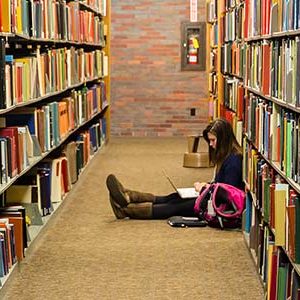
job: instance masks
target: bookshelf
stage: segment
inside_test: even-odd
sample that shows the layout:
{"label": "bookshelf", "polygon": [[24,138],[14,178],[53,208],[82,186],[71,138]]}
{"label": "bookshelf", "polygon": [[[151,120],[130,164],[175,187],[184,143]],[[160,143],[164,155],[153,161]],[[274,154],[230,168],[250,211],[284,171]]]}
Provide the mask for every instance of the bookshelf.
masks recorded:
{"label": "bookshelf", "polygon": [[67,197],[91,159],[109,139],[109,129],[110,69],[109,65],[110,45],[110,0],[89,0],[77,1],[53,0],[1,0],[0,8],[0,163],[0,289],[20,261],[24,259],[31,244]]}
{"label": "bookshelf", "polygon": [[208,38],[207,39],[208,59],[206,68],[208,72],[209,98],[209,118],[213,119],[217,117],[218,113],[218,101],[217,97],[218,89],[218,80],[217,82],[218,74],[217,75],[218,67],[218,55],[219,51],[218,46],[218,2],[215,0],[207,0],[206,5],[206,10],[207,14],[206,18],[207,22],[206,30]]}
{"label": "bookshelf", "polygon": [[219,31],[218,46],[221,56],[217,71],[219,115],[231,121],[237,136],[243,146],[244,156],[243,176],[248,188],[243,226],[244,236],[264,287],[266,299],[299,299],[300,294],[300,162],[299,142],[300,138],[300,100],[299,96],[300,82],[300,12],[299,1],[239,0],[218,0],[218,21]]}

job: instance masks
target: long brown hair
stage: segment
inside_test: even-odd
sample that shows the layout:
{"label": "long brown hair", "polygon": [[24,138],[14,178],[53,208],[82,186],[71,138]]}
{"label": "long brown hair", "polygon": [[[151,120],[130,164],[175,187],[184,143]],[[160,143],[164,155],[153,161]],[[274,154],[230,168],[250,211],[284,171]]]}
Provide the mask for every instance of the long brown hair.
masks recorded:
{"label": "long brown hair", "polygon": [[212,163],[216,165],[218,172],[224,160],[232,153],[236,153],[242,155],[242,150],[235,137],[231,124],[227,120],[220,118],[213,120],[203,131],[203,137],[209,145],[208,132],[212,134],[217,137],[216,145],[216,149],[213,149],[210,145],[209,148],[209,158]]}

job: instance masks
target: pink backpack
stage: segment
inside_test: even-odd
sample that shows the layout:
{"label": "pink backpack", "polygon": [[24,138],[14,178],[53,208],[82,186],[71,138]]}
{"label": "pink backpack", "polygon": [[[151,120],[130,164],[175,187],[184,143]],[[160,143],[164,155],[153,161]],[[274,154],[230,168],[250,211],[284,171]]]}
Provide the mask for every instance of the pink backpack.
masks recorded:
{"label": "pink backpack", "polygon": [[195,213],[207,221],[208,225],[215,227],[228,228],[236,228],[241,226],[242,213],[243,213],[245,206],[245,193],[239,189],[233,186],[227,184],[221,183],[212,183],[207,185],[201,192],[195,202],[194,209]]}

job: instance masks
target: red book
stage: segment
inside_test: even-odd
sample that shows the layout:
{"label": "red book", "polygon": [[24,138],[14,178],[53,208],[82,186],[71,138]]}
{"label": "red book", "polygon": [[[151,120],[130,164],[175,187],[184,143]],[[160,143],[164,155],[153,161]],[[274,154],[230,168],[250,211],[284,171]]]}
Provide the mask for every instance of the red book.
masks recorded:
{"label": "red book", "polygon": [[86,25],[85,27],[84,17],[84,13],[85,12],[81,11],[80,11],[79,15],[80,13],[79,19],[80,17],[80,41],[83,42],[84,42],[85,36],[85,32],[86,28],[85,30]]}
{"label": "red book", "polygon": [[270,21],[271,5],[271,1],[267,0],[263,0],[262,3],[262,34],[265,35],[270,33]]}
{"label": "red book", "polygon": [[16,64],[16,99],[17,103],[21,103],[23,100],[22,86],[23,86],[22,74],[23,72],[23,65],[21,64]]}
{"label": "red book", "polygon": [[15,213],[0,212],[0,218],[8,218],[10,223],[14,225],[15,240],[16,254],[18,260],[21,261],[24,257],[24,250],[25,246],[24,239],[24,220],[20,213],[17,212]]}
{"label": "red book", "polygon": [[296,219],[295,210],[295,205],[289,205],[285,208],[287,209],[288,225],[288,249],[287,249],[292,259],[295,260],[295,228],[296,222],[295,217]]}
{"label": "red book", "polygon": [[270,281],[270,295],[269,299],[272,300],[276,300],[277,298],[277,279],[278,261],[278,250],[275,246],[272,254],[271,265],[271,275],[269,279]]}
{"label": "red book", "polygon": [[62,185],[64,193],[64,194],[68,192],[71,188],[70,177],[69,171],[68,164],[69,163],[66,157],[62,157],[61,160],[61,171]]}
{"label": "red book", "polygon": [[275,202],[274,204],[275,198],[275,183],[272,183],[270,186],[270,224],[269,224],[272,229],[274,229],[275,221]]}
{"label": "red book", "polygon": [[244,3],[244,38],[248,38],[248,34],[249,34],[248,30],[249,26],[249,12],[250,6],[249,4],[250,0],[245,0]]}
{"label": "red book", "polygon": [[270,45],[269,43],[264,41],[262,45],[262,54],[263,58],[262,67],[262,91],[264,95],[269,95],[270,93]]}
{"label": "red book", "polygon": [[238,88],[237,105],[237,114],[238,120],[242,120],[244,119],[243,114],[244,116],[244,88],[242,84],[239,84]]}
{"label": "red book", "polygon": [[9,163],[11,167],[11,175],[12,177],[16,176],[19,172],[20,169],[18,169],[19,163],[18,158],[18,154],[17,152],[19,147],[18,144],[18,131],[17,127],[8,127],[4,128],[0,128],[0,137],[9,138],[11,142],[11,151],[8,155],[8,157],[12,158],[10,160],[12,161],[8,161],[8,165]]}
{"label": "red book", "polygon": [[[13,265],[14,261],[12,254],[12,249],[11,232],[10,234],[11,229],[9,225],[5,222],[0,222],[0,227],[2,230],[1,232],[5,231],[5,244],[7,247],[7,251],[4,252],[6,253],[3,253],[6,257],[8,267],[10,267]],[[6,218],[2,218],[2,220],[8,219]]]}

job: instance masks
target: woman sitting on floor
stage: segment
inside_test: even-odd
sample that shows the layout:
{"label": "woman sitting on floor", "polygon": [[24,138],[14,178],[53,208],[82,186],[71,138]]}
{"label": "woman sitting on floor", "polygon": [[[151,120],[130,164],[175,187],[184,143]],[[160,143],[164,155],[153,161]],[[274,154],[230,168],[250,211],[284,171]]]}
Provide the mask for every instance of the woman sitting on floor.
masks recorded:
{"label": "woman sitting on floor", "polygon": [[[107,178],[106,182],[110,197],[110,202],[115,215],[119,219],[128,217],[134,219],[166,219],[172,216],[179,215],[189,217],[195,216],[194,209],[195,198],[182,199],[176,192],[165,196],[156,196],[150,193],[144,193],[126,189],[112,173]],[[229,122],[224,119],[216,119],[205,128],[203,135],[206,141],[209,145],[209,159],[215,166],[215,175],[213,181],[223,183],[229,184],[238,188],[244,191],[244,184],[242,178],[242,156],[241,149],[234,135],[233,130]],[[195,190],[199,192],[206,183],[194,182]]]}

